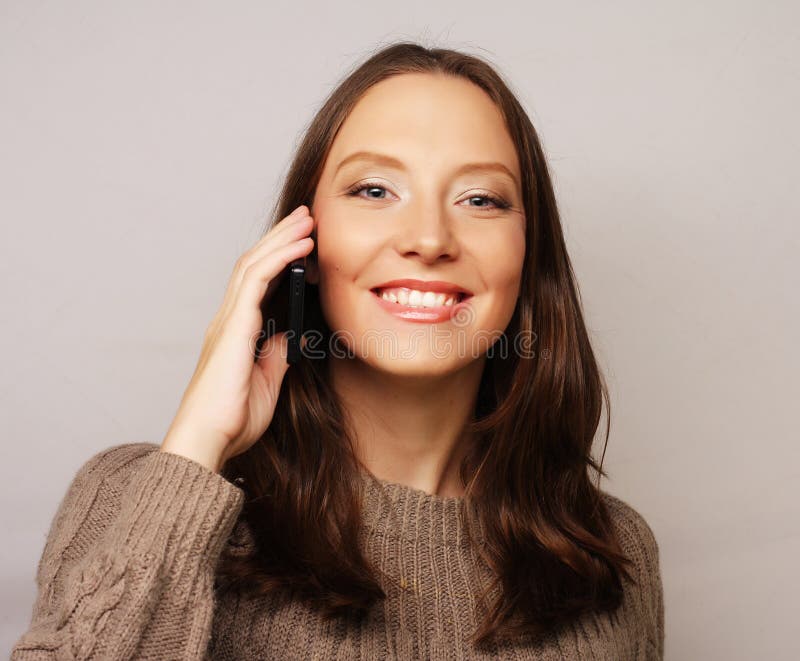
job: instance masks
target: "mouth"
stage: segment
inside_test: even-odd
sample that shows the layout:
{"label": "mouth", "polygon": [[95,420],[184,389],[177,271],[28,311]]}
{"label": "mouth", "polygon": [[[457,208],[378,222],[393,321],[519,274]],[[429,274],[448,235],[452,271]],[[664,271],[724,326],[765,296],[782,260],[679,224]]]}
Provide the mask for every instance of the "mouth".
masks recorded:
{"label": "mouth", "polygon": [[447,308],[457,305],[470,298],[472,294],[465,291],[451,288],[447,291],[439,291],[432,289],[414,289],[409,287],[389,286],[371,288],[372,293],[385,302],[406,308],[429,309],[436,309]]}

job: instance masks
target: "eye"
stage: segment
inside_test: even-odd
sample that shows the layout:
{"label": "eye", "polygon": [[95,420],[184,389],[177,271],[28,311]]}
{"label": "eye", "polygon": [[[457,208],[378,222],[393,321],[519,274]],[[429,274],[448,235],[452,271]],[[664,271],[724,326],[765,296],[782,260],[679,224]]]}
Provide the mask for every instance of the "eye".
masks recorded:
{"label": "eye", "polygon": [[[494,205],[494,208],[499,209],[506,209],[510,207],[510,204],[503,199],[497,196],[486,193],[484,194],[470,196],[465,200],[482,200],[487,201]],[[487,207],[485,203],[473,208],[478,208],[480,209],[487,208],[491,209],[493,207]]]}
{"label": "eye", "polygon": [[[386,192],[386,189],[382,186],[376,183],[370,182],[362,182],[354,186],[347,190],[346,195],[354,197],[362,197],[358,194],[363,190],[366,190],[372,192],[377,190]],[[368,195],[372,199],[386,199],[383,197],[376,197],[373,195]]]}
{"label": "eye", "polygon": [[[477,209],[496,209],[500,210],[507,209],[511,206],[507,201],[500,197],[487,193],[479,195],[472,195],[465,200],[480,200],[484,202],[477,206],[473,205],[467,205]],[[362,197],[358,194],[365,190],[370,192],[379,191],[387,192],[386,188],[377,183],[367,181],[355,185],[346,191],[347,195],[353,197]],[[382,200],[387,198],[373,195],[367,195],[372,199]],[[494,206],[487,206],[487,202]]]}

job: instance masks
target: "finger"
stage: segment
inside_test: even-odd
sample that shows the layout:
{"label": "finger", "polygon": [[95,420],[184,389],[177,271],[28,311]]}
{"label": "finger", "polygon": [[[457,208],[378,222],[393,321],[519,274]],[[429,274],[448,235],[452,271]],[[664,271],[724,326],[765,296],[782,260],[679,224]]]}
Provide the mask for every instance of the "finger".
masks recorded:
{"label": "finger", "polygon": [[291,213],[285,217],[274,223],[269,227],[263,236],[242,255],[243,261],[245,266],[249,265],[248,257],[259,251],[264,245],[269,243],[272,238],[278,236],[295,223],[311,216],[307,205],[301,205]]}
{"label": "finger", "polygon": [[262,258],[276,243],[280,243],[286,236],[293,233],[298,226],[304,228],[308,227],[306,234],[314,228],[313,218],[308,213],[300,214],[287,223],[283,224],[283,221],[274,227],[251,248],[243,255],[242,266],[246,268]]}
{"label": "finger", "polygon": [[265,238],[270,240],[264,242],[261,246],[260,251],[254,254],[250,250],[238,260],[233,274],[230,279],[221,307],[211,324],[207,334],[213,337],[218,329],[220,322],[228,316],[239,297],[242,284],[247,271],[270,254],[305,237],[309,232],[309,217],[301,214],[296,217],[295,221],[281,228],[280,232]]}
{"label": "finger", "polygon": [[[272,386],[273,382],[278,392],[279,391],[281,380],[290,366],[286,359],[288,352],[288,342],[287,331],[282,331],[274,334],[267,339],[262,346],[256,361],[258,367]],[[280,377],[273,381],[272,376]],[[272,394],[277,397],[277,392]],[[279,370],[277,374],[275,370]]]}
{"label": "finger", "polygon": [[288,215],[272,225],[263,236],[252,246],[239,257],[234,265],[232,277],[229,280],[229,286],[225,296],[226,298],[235,291],[241,281],[241,273],[255,260],[254,255],[264,247],[273,244],[280,238],[297,222],[304,219],[308,216],[308,207],[301,205]]}
{"label": "finger", "polygon": [[234,303],[233,315],[237,309],[249,314],[254,310],[259,310],[267,288],[270,282],[287,267],[290,262],[306,255],[313,249],[314,241],[309,237],[300,237],[292,243],[280,247],[265,256],[246,270]]}
{"label": "finger", "polygon": [[261,305],[270,282],[287,267],[290,262],[306,255],[313,249],[313,240],[309,237],[298,236],[294,242],[277,248],[259,261],[246,269],[243,276],[241,285],[232,299],[226,299],[225,306],[216,316],[214,326],[208,330],[203,346],[215,344],[220,334],[229,325],[229,320],[235,316],[237,319],[236,326],[242,329],[246,328],[248,333],[252,331],[258,320],[262,318]]}
{"label": "finger", "polygon": [[230,292],[225,292],[234,294],[241,281],[243,272],[256,261],[262,257],[265,252],[269,252],[277,246],[287,242],[287,238],[298,224],[307,223],[308,213],[297,212],[289,215],[270,228],[261,239],[238,258],[234,266],[233,273],[230,279]]}
{"label": "finger", "polygon": [[[238,290],[241,285],[243,274],[251,264],[261,258],[266,251],[273,250],[276,245],[281,245],[282,240],[287,240],[286,232],[300,221],[304,221],[309,218],[309,208],[304,204],[297,207],[289,214],[273,225],[255,245],[238,258],[226,288],[221,305],[207,327],[203,338],[200,361],[202,364],[210,346],[215,342],[224,319],[226,319],[237,297]],[[288,240],[292,240],[296,237],[292,235]]]}

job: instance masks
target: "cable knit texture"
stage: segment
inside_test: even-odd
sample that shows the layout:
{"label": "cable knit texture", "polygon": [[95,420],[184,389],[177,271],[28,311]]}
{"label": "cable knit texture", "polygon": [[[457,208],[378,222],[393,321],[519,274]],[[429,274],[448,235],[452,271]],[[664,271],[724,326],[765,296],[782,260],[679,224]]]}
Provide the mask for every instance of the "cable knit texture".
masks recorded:
{"label": "cable knit texture", "polygon": [[245,492],[225,478],[195,462],[147,443],[117,445],[95,455],[81,467],[56,512],[37,570],[37,596],[29,629],[18,639],[11,660],[219,659],[340,660],[582,659],[635,660],[664,659],[664,610],[657,541],[645,519],[623,500],[603,492],[623,548],[634,561],[637,585],[626,581],[624,603],[614,614],[586,615],[571,626],[543,640],[520,640],[496,645],[490,653],[476,652],[467,640],[481,620],[476,596],[492,579],[467,538],[468,528],[480,543],[482,532],[461,498],[443,497],[363,474],[364,513],[361,540],[370,560],[382,570],[379,579],[387,595],[359,625],[324,619],[304,604],[275,597],[252,598],[214,593],[214,577],[223,549],[245,554],[252,547],[252,535],[240,517]]}

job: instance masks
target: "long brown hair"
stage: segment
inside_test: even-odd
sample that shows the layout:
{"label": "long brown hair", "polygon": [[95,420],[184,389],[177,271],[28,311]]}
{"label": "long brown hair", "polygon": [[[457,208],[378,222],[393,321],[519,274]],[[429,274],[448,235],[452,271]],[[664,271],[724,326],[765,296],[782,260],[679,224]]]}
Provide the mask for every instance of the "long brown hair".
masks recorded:
{"label": "long brown hair", "polygon": [[[605,401],[607,416],[603,457],[610,427],[607,387],[600,372],[584,324],[577,284],[564,242],[554,191],[539,138],[526,112],[499,74],[485,61],[469,54],[403,41],[381,49],[347,75],[314,116],[295,155],[273,213],[272,224],[301,204],[311,205],[322,168],[337,131],[364,92],[383,79],[405,73],[429,73],[461,77],[481,87],[500,108],[518,153],[527,230],[520,299],[504,336],[531,338],[537,350],[496,352],[487,358],[470,429],[477,440],[459,468],[467,502],[477,509],[487,540],[479,551],[503,588],[472,640],[481,647],[497,637],[546,632],[590,610],[615,610],[622,601],[621,574],[633,581],[598,488],[589,480],[589,469],[607,475],[590,453]],[[326,360],[305,359],[287,370],[272,424],[251,449],[227,462],[222,474],[245,485],[247,495],[243,514],[257,540],[257,551],[249,555],[224,555],[218,570],[218,587],[262,594],[281,591],[315,604],[326,617],[362,615],[385,594],[359,547],[360,510],[356,492],[359,468],[348,432],[346,412],[329,385]],[[285,277],[263,310],[267,333],[285,330],[287,292]],[[328,339],[331,332],[323,319],[316,286],[307,287],[304,328]]]}

